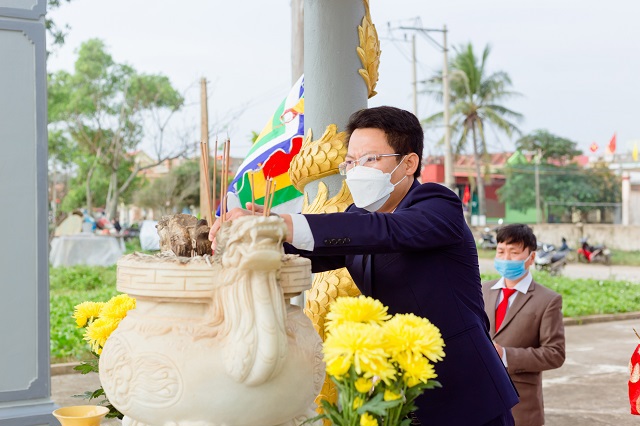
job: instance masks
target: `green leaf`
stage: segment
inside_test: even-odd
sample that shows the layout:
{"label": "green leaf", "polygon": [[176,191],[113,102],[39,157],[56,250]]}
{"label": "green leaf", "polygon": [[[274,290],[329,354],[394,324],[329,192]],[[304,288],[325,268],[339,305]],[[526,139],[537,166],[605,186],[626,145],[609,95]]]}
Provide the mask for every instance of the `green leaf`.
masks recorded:
{"label": "green leaf", "polygon": [[357,412],[360,416],[367,412],[375,414],[379,416],[383,416],[387,414],[387,410],[398,406],[402,404],[403,402],[401,398],[393,401],[383,401],[383,396],[380,392],[371,399],[358,408]]}
{"label": "green leaf", "polygon": [[78,371],[82,374],[87,374],[93,372],[97,373],[99,371],[97,362],[93,361],[85,361],[78,365],[79,366],[74,367],[74,370]]}
{"label": "green leaf", "polygon": [[80,398],[84,399],[89,400],[92,398],[93,392],[91,391],[86,391],[82,394],[80,394],[72,395],[73,398]]}
{"label": "green leaf", "polygon": [[103,395],[105,395],[105,393],[102,387],[100,387],[100,388],[96,390],[91,394],[91,398],[89,399],[94,399],[99,397]]}

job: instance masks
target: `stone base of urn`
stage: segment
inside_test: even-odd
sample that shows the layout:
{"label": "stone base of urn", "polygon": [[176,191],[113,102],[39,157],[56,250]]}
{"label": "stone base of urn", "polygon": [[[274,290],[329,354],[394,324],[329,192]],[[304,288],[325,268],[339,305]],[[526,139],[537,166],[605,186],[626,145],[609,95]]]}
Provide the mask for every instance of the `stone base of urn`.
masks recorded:
{"label": "stone base of urn", "polygon": [[111,403],[125,415],[122,425],[223,426],[295,426],[316,415],[314,400],[320,391],[324,378],[320,338],[299,307],[289,304],[289,300],[311,286],[310,260],[281,254],[285,229],[280,218],[253,216],[225,223],[219,235],[215,263],[210,256],[187,258],[165,253],[154,256],[133,253],[118,260],[117,289],[136,298],[136,309],[130,312],[108,339],[100,358],[100,380]]}

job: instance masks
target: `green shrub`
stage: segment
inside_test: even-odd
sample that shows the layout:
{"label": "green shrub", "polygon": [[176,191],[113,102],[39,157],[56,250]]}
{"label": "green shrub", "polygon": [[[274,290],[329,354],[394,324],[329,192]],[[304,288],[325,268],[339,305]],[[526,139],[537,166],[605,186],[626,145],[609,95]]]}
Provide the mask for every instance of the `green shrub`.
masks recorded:
{"label": "green shrub", "polygon": [[74,306],[85,301],[107,301],[118,293],[116,289],[116,267],[79,266],[50,268],[50,328],[51,356],[52,362],[62,362],[89,358],[90,354],[87,344],[83,339],[83,330],[77,328],[74,319],[72,318]]}
{"label": "green shrub", "polygon": [[[535,281],[555,291],[563,296],[563,316],[568,317],[577,317],[600,314],[610,314],[640,311],[640,285],[623,281],[587,279],[573,279],[561,276],[552,276],[545,272],[534,271],[533,275]],[[485,281],[499,278],[498,274],[481,274],[481,279]]]}

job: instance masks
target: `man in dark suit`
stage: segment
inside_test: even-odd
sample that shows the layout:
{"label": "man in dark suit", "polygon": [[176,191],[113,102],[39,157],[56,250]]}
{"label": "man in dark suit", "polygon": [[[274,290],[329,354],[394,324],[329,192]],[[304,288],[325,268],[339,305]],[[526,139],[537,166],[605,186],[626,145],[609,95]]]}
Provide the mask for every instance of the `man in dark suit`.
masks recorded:
{"label": "man in dark suit", "polygon": [[[438,184],[418,184],[423,147],[423,131],[417,118],[409,112],[390,107],[379,107],[358,111],[351,116],[347,128],[349,139],[346,160],[340,167],[355,201],[344,213],[300,215],[281,215],[289,229],[286,251],[298,253],[311,259],[314,273],[346,266],[362,294],[378,299],[389,308],[389,313],[411,313],[427,318],[439,328],[445,341],[445,358],[435,366],[442,388],[425,392],[417,401],[417,424],[445,426],[512,425],[511,407],[518,402],[517,394],[488,336],[488,319],[484,311],[475,241],[463,217],[461,201],[452,191]],[[250,212],[235,208],[227,216],[232,219]],[[216,221],[209,237],[214,237],[220,225]]]}
{"label": "man in dark suit", "polygon": [[497,244],[495,266],[503,278],[484,283],[482,288],[486,311],[490,322],[490,333],[495,343],[496,350],[501,357],[520,395],[520,402],[512,409],[516,426],[544,426],[544,412],[542,388],[542,371],[560,367],[565,359],[565,341],[562,310],[562,297],[557,293],[535,282],[528,269],[534,263],[537,245],[536,238],[531,228],[523,224],[511,224],[500,228],[497,233]]}

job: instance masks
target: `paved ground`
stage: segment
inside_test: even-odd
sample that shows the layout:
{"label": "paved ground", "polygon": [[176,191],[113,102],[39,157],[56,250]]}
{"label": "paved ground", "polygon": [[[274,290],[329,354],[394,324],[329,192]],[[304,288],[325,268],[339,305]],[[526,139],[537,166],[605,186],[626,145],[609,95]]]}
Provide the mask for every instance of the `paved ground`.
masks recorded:
{"label": "paved ground", "polygon": [[[623,265],[608,266],[600,264],[568,263],[564,269],[563,275],[570,278],[586,278],[623,280],[640,283],[640,267],[636,266],[621,266]],[[482,259],[479,258],[480,272],[495,273],[493,266],[493,259]]]}
{"label": "paved ground", "polygon": [[628,368],[629,359],[635,348],[640,342],[635,335],[632,328],[640,329],[640,320],[628,320],[566,327],[567,351],[567,360],[561,368],[543,373],[543,383],[547,426],[604,425],[612,425],[623,426],[640,424],[640,417],[630,415],[627,384],[629,375]]}
{"label": "paved ground", "polygon": [[[629,405],[627,397],[628,366],[630,357],[636,345],[640,343],[631,328],[640,329],[640,320],[627,320],[566,327],[567,349],[567,359],[563,367],[544,373],[543,380],[547,426],[598,426],[603,425],[628,426],[640,424],[640,417],[629,415]],[[55,403],[62,406],[83,404],[82,400],[74,399],[71,395],[95,389],[100,385],[96,374],[84,375],[77,374],[53,375],[52,380],[52,397]],[[116,421],[103,422],[103,426],[118,425]]]}

